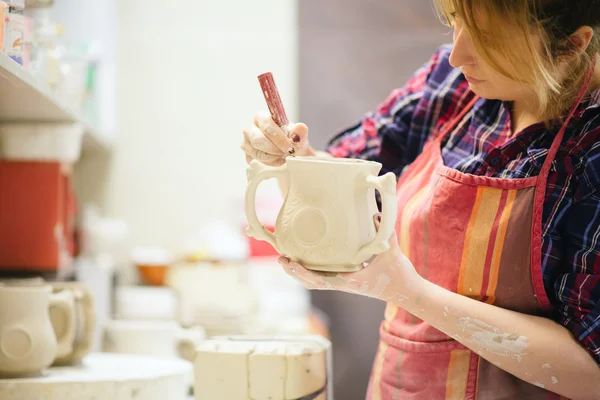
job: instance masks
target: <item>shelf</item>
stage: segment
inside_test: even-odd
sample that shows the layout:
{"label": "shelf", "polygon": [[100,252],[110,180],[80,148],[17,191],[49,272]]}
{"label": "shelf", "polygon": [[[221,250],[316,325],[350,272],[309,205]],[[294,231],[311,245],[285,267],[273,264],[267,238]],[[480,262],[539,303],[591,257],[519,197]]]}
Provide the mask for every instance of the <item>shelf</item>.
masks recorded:
{"label": "shelf", "polygon": [[0,121],[11,122],[78,122],[84,124],[86,128],[83,144],[83,151],[91,151],[110,152],[112,145],[106,140],[88,123],[58,100],[54,95],[50,87],[4,53],[0,52]]}
{"label": "shelf", "polygon": [[0,379],[0,391],[2,400],[92,400],[96,399],[117,400],[187,400],[190,387],[193,383],[193,365],[184,360],[102,353],[94,353],[85,357],[81,366],[63,367],[55,367],[45,370],[42,376],[33,378],[7,379]]}

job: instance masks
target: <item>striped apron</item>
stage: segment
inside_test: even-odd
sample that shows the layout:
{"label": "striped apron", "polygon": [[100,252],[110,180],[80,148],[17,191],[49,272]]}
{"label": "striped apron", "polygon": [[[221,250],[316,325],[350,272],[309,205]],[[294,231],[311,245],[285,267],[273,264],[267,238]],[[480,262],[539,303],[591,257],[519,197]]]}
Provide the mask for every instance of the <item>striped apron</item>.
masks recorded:
{"label": "striped apron", "polygon": [[[552,308],[545,291],[541,268],[542,212],[548,174],[569,122],[576,110],[575,106],[552,144],[539,176],[522,179],[505,179],[471,175],[444,166],[441,151],[442,144],[454,130],[468,123],[479,98],[475,97],[464,110],[428,142],[419,156],[404,172],[398,182],[398,218],[396,227],[400,247],[422,277],[435,284],[462,295],[507,309],[532,315],[546,315]],[[458,342],[397,306],[388,303],[380,330],[380,341],[372,372],[367,398],[371,400],[416,400],[469,399],[492,400],[535,399],[554,400],[562,397],[517,378],[488,362]],[[581,90],[578,105],[586,91]]]}

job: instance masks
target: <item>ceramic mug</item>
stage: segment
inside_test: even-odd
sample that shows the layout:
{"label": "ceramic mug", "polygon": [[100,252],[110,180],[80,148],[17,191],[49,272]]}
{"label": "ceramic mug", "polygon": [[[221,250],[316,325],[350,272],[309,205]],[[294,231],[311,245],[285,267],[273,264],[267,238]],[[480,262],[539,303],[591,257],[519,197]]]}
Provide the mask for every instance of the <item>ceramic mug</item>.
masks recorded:
{"label": "ceramic mug", "polygon": [[[67,292],[73,293],[76,322],[74,335],[71,350],[62,354],[56,358],[53,365],[62,366],[79,364],[85,355],[89,353],[93,345],[96,322],[92,296],[90,291],[85,284],[77,282],[52,282],[53,289],[54,293]],[[53,318],[51,312],[51,318],[56,334],[60,329],[60,322],[58,318]]]}
{"label": "ceramic mug", "polygon": [[175,321],[122,320],[112,320],[106,325],[103,341],[103,351],[111,353],[132,354],[139,354],[170,358],[177,357],[192,361],[195,355],[195,348],[207,337],[205,332],[201,327],[183,328]]}
{"label": "ceramic mug", "polygon": [[[79,364],[84,356],[89,353],[93,345],[95,329],[95,314],[93,306],[93,299],[90,291],[84,283],[76,282],[48,282],[40,277],[34,277],[30,278],[12,278],[0,280],[0,282],[10,286],[33,286],[52,285],[54,293],[67,292],[62,294],[72,306],[75,317],[75,327],[66,333],[71,341],[64,343],[58,351],[57,356],[53,364],[59,366]],[[57,337],[61,336],[66,327],[65,324],[65,316],[58,308],[50,307],[50,317],[54,331]],[[69,297],[73,298],[72,302]]]}
{"label": "ceramic mug", "polygon": [[[245,200],[245,209],[248,221],[247,234],[259,240],[267,241],[281,254],[311,270],[335,272],[352,272],[362,269],[364,261],[389,249],[388,241],[393,231],[396,220],[396,178],[393,173],[377,176],[382,167],[380,163],[363,160],[326,157],[288,157],[284,165],[277,167],[267,166],[255,160],[251,162],[247,170],[248,183]],[[276,177],[288,182],[288,192],[275,224],[275,234],[269,231],[258,220],[255,203],[256,190],[260,182]],[[374,229],[373,216],[378,212],[375,195],[375,189],[380,193],[382,202],[382,220],[378,232]]]}
{"label": "ceramic mug", "polygon": [[[56,337],[65,337],[65,340],[58,346],[57,355],[58,358],[65,356],[71,352],[76,332],[76,327],[68,324],[67,321],[70,314],[75,314],[75,296],[71,293],[63,293],[59,295],[64,301],[66,301],[71,309],[66,312],[62,307],[58,307],[53,305],[50,306],[50,318]],[[28,278],[9,278],[0,280],[0,283],[13,287],[21,287],[42,286],[50,284],[44,278],[40,277],[32,277]]]}
{"label": "ceramic mug", "polygon": [[[39,374],[45,368],[50,366],[60,351],[65,351],[70,348],[75,325],[75,319],[72,294],[66,293],[52,293],[51,285],[8,285],[0,282],[0,375],[7,377],[30,376]],[[58,339],[54,331],[50,317],[51,308],[58,310],[64,316],[61,334]]]}

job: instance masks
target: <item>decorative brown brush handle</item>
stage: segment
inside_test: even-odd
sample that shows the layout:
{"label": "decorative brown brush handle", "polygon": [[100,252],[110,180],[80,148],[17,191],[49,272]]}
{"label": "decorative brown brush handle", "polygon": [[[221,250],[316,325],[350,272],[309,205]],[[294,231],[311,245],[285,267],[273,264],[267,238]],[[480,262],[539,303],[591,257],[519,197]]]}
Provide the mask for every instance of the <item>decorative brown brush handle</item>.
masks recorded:
{"label": "decorative brown brush handle", "polygon": [[263,94],[270,111],[271,116],[276,124],[281,127],[286,127],[289,123],[285,110],[272,74],[271,71],[257,76],[262,89]]}

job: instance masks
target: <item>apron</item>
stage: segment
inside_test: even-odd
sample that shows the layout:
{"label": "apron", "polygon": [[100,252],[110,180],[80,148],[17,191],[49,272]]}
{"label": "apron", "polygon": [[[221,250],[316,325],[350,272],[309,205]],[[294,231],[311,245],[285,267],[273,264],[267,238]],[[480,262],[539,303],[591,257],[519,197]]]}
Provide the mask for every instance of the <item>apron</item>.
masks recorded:
{"label": "apron", "polygon": [[[544,288],[541,258],[542,234],[542,213],[548,175],[568,125],[589,86],[591,70],[568,117],[553,142],[538,176],[521,179],[505,179],[471,175],[444,166],[441,149],[443,143],[454,130],[468,123],[472,116],[477,96],[438,134],[429,141],[415,161],[407,168],[398,181],[398,218],[396,227],[400,247],[422,277],[433,283],[459,294],[507,309],[531,315],[546,316],[553,309]],[[372,372],[367,398],[371,400],[423,400],[464,399],[497,400],[503,399],[554,400],[562,397],[521,380],[486,361],[457,341],[393,304],[388,304],[380,331],[380,341]]]}

